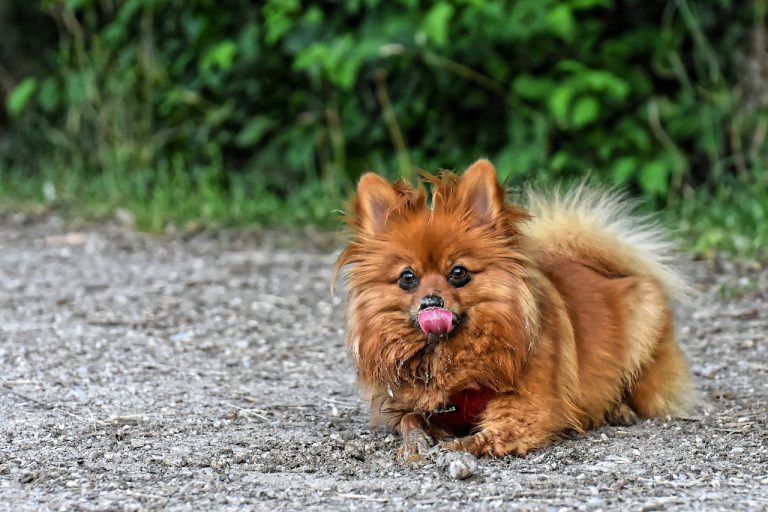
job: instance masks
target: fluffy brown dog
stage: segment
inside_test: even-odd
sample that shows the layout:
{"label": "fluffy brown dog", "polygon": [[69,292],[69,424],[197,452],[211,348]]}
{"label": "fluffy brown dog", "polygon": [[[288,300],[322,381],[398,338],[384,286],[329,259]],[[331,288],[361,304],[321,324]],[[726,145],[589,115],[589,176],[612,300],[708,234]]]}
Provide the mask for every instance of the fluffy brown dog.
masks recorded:
{"label": "fluffy brown dog", "polygon": [[479,160],[460,177],[451,173],[424,177],[432,189],[430,205],[424,187],[415,188],[402,181],[392,184],[372,173],[361,177],[349,220],[354,236],[337,261],[337,270],[348,265],[347,344],[358,370],[359,383],[372,406],[372,422],[399,429],[404,441],[396,456],[402,461],[417,459],[437,439],[461,436],[446,446],[478,455],[522,455],[551,443],[564,430],[582,431],[608,423],[680,413],[688,403],[690,385],[687,364],[674,338],[673,319],[667,301],[685,290],[683,280],[664,263],[669,253],[658,232],[630,215],[630,208],[614,195],[579,189],[563,196],[528,194],[527,209],[508,204],[491,162]]}

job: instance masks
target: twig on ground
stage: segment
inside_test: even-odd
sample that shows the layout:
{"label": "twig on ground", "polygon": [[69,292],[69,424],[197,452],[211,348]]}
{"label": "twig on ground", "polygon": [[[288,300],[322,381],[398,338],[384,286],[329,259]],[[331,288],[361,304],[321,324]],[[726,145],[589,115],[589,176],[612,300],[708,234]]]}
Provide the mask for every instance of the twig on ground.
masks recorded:
{"label": "twig on ground", "polygon": [[57,407],[53,407],[52,410],[58,412],[59,412],[77,419],[86,424],[96,424],[100,426],[105,426],[103,427],[109,426],[109,423],[99,419],[95,418],[87,418],[65,410]]}
{"label": "twig on ground", "polygon": [[170,499],[166,496],[164,496],[140,492],[127,490],[125,494],[129,496],[136,497],[156,499],[161,499],[165,500]]}
{"label": "twig on ground", "polygon": [[378,502],[382,503],[389,502],[389,498],[377,498],[370,496],[355,494],[346,494],[340,493],[333,497],[333,499],[355,499],[365,501]]}
{"label": "twig on ground", "polygon": [[[272,404],[268,405],[260,405],[264,409],[309,409],[316,408],[318,404]],[[244,401],[251,403],[261,404],[261,400],[255,397],[247,396],[243,396],[241,399]]]}
{"label": "twig on ground", "polygon": [[17,392],[8,386],[8,382],[4,382],[0,387],[0,389],[4,389],[10,394],[22,399],[36,404],[46,409],[61,413],[75,418],[87,424],[92,424],[94,423],[100,426],[107,426],[108,423],[96,418],[86,418],[61,408]]}
{"label": "twig on ground", "polygon": [[218,370],[203,369],[190,367],[182,367],[151,361],[147,361],[141,364],[144,368],[132,370],[134,373],[142,370],[155,368],[167,371],[187,372],[196,373],[203,375],[230,375],[230,372]]}
{"label": "twig on ground", "polygon": [[140,424],[143,418],[150,416],[156,416],[159,414],[129,414],[125,415],[117,416],[110,420],[111,426],[136,425]]}
{"label": "twig on ground", "polygon": [[34,403],[43,407],[47,409],[54,409],[54,406],[34,398],[28,396],[22,393],[17,392],[7,385],[9,382],[5,382],[0,388],[6,390],[10,394],[27,401]]}
{"label": "twig on ground", "polygon": [[357,408],[357,404],[353,402],[340,400],[331,398],[323,398],[322,400],[325,402],[337,405],[340,405],[345,406],[349,408]]}
{"label": "twig on ground", "polygon": [[266,422],[272,422],[269,418],[261,413],[266,411],[262,411],[256,412],[256,410],[244,408],[228,402],[223,402],[223,404],[233,408],[248,415],[250,415]]}

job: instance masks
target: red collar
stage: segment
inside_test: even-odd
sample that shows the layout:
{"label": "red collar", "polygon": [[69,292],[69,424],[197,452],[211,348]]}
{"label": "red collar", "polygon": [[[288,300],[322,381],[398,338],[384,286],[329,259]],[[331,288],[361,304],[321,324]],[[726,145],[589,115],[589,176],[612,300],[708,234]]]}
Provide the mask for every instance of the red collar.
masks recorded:
{"label": "red collar", "polygon": [[495,392],[486,388],[481,389],[466,389],[455,393],[450,396],[447,404],[432,411],[428,419],[431,424],[456,434],[466,434],[477,425],[479,417],[485,409],[489,400],[495,396]]}

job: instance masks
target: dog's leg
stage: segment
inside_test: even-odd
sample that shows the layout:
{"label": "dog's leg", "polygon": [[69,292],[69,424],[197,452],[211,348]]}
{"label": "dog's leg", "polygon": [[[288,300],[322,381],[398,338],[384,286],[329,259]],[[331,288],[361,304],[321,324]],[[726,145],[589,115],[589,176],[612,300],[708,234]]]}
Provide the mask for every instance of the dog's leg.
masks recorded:
{"label": "dog's leg", "polygon": [[403,443],[400,448],[396,451],[395,458],[401,464],[420,460],[427,451],[434,445],[434,441],[428,432],[429,428],[427,422],[421,414],[414,412],[403,415],[398,426],[403,439]]}
{"label": "dog's leg", "polygon": [[630,426],[636,424],[638,420],[638,416],[632,408],[624,402],[619,402],[607,411],[605,415],[605,422],[610,425],[617,426]]}
{"label": "dog's leg", "polygon": [[533,450],[549,445],[555,438],[556,434],[565,428],[564,418],[556,412],[557,408],[541,400],[533,400],[530,395],[525,396],[505,396],[493,400],[486,410],[479,432],[446,444],[448,449],[466,451],[477,456],[490,456],[499,457],[510,454],[522,456]]}
{"label": "dog's leg", "polygon": [[646,277],[633,277],[624,280],[630,284],[624,292],[624,307],[628,340],[626,363],[627,370],[633,375],[628,390],[628,405],[641,417],[667,416],[684,412],[690,400],[691,390],[689,370],[684,356],[674,337],[674,321],[663,288],[653,279]]}
{"label": "dog's leg", "polygon": [[628,403],[639,416],[644,417],[666,416],[684,413],[691,400],[691,385],[687,363],[681,350],[675,341],[671,333],[666,333],[666,335],[656,348],[651,359],[641,370],[632,388]]}

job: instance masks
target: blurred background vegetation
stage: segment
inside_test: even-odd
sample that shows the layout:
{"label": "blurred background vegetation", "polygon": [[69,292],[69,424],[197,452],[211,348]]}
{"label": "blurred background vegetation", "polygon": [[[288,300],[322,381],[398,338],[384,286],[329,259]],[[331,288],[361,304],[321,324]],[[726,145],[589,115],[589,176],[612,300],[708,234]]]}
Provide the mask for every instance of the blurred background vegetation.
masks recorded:
{"label": "blurred background vegetation", "polygon": [[589,174],[593,180],[626,187],[650,208],[665,208],[667,222],[683,234],[695,252],[706,255],[722,249],[749,256],[764,255],[768,239],[768,59],[765,0],[387,0],[221,0],[6,0],[0,4],[0,141],[0,198],[12,206],[63,210],[91,218],[109,218],[118,208],[132,212],[142,229],[155,230],[192,221],[212,225],[296,225],[337,226],[337,210],[359,175],[367,170],[413,178],[419,169],[463,168],[480,156],[489,156],[512,186],[531,181],[545,185]]}

